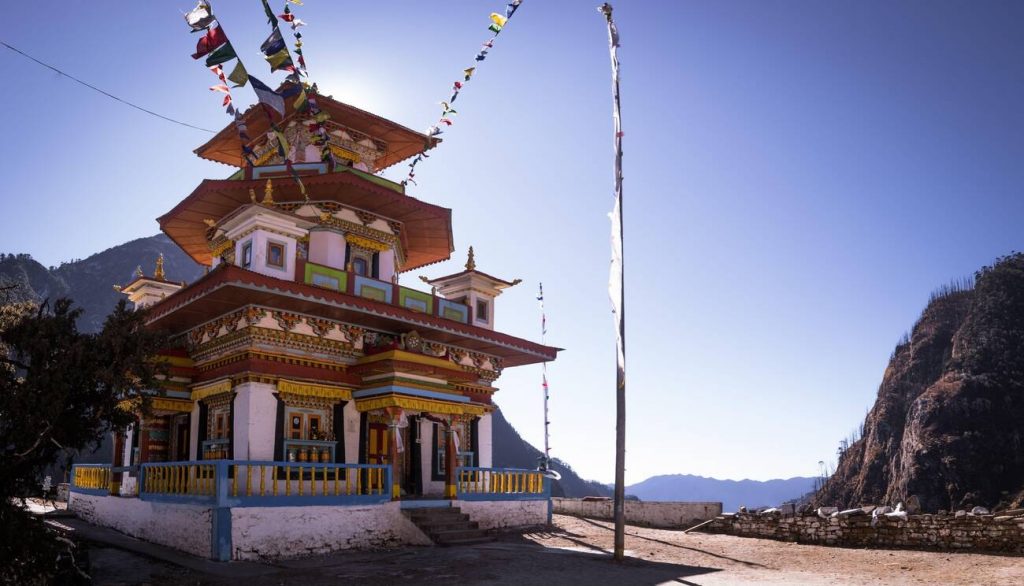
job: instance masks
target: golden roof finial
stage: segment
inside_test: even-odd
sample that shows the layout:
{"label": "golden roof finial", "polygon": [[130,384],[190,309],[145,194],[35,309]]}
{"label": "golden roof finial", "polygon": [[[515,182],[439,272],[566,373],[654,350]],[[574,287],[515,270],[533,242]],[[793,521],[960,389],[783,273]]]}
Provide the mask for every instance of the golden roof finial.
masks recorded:
{"label": "golden roof finial", "polygon": [[470,246],[468,252],[468,257],[465,266],[466,270],[475,270],[476,266],[474,254],[474,250],[472,246]]}
{"label": "golden roof finial", "polygon": [[154,278],[158,280],[165,280],[164,261],[164,256],[161,252],[157,260],[154,274]]}
{"label": "golden roof finial", "polygon": [[144,277],[144,274],[140,264],[135,270],[133,274],[134,278],[140,278]]}
{"label": "golden roof finial", "polygon": [[267,205],[274,205],[273,194],[273,189],[272,180],[268,178],[266,184],[264,192],[264,197],[260,204]]}

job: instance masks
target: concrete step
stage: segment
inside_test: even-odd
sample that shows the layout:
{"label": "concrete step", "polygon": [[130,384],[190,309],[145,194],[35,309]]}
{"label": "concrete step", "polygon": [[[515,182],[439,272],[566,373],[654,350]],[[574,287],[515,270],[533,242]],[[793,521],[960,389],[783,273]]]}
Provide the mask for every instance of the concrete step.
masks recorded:
{"label": "concrete step", "polygon": [[439,519],[462,518],[468,518],[468,516],[457,509],[450,511],[449,513],[447,509],[445,512],[418,512],[420,511],[412,512],[405,512],[411,517],[417,519]]}
{"label": "concrete step", "polygon": [[478,523],[473,521],[461,520],[459,521],[433,521],[416,523],[420,528],[428,532],[436,532],[449,530],[468,529],[479,529]]}
{"label": "concrete step", "polygon": [[457,507],[446,507],[444,508],[422,508],[403,511],[435,544],[448,546],[455,545],[464,545],[492,541],[485,531],[481,530],[478,523],[472,520]]}

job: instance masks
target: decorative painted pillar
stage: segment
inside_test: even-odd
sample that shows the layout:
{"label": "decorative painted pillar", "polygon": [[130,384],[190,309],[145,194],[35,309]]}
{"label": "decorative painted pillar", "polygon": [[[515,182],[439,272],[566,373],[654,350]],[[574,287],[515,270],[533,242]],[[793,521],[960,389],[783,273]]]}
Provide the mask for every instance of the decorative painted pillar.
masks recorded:
{"label": "decorative painted pillar", "polygon": [[398,444],[400,440],[401,442],[399,425],[402,415],[402,409],[397,407],[388,407],[385,409],[390,419],[389,429],[393,435],[391,439],[388,443],[389,448],[389,452],[388,456],[391,467],[392,491],[392,500],[400,500],[401,492],[398,462]]}
{"label": "decorative painted pillar", "polygon": [[168,443],[169,435],[167,417],[154,417],[150,418],[144,418],[140,425],[140,463],[157,462],[163,462],[167,460]]}
{"label": "decorative painted pillar", "polygon": [[454,438],[453,417],[449,417],[445,429],[445,497],[449,499],[455,499],[457,493],[455,483],[455,468],[457,464]]}

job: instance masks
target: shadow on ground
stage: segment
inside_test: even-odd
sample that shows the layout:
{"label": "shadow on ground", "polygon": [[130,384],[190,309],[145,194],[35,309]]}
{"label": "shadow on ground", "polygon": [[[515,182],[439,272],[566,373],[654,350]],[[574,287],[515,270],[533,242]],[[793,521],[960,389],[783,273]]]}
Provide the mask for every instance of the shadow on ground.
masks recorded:
{"label": "shadow on ground", "polygon": [[239,576],[232,575],[231,564],[214,574],[195,569],[182,568],[126,551],[96,548],[91,556],[95,583],[102,585],[151,584],[155,586],[172,584],[223,585],[244,582],[245,586],[282,585],[308,585],[350,583],[370,586],[400,584],[441,583],[531,586],[589,585],[596,584],[653,585],[666,583],[693,584],[686,579],[718,571],[714,568],[697,567],[629,558],[622,562],[615,562],[608,553],[573,537],[570,533],[555,530],[553,534],[580,543],[580,548],[571,550],[545,547],[521,535],[505,534],[496,542],[460,547],[409,547],[396,550],[370,552],[362,551],[341,552],[262,565],[247,564]]}

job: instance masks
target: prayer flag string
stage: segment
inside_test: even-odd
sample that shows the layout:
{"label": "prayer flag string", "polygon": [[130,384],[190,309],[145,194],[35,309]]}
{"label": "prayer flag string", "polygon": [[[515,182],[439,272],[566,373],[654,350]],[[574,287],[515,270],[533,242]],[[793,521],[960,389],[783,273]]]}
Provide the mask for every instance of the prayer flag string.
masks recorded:
{"label": "prayer flag string", "polygon": [[[316,99],[317,87],[314,83],[312,86],[304,85],[300,91],[299,96],[294,105],[295,109],[299,111],[308,111],[311,116],[305,123],[312,136],[311,142],[319,148],[321,161],[327,162],[332,168],[336,163],[334,154],[330,147],[326,122],[331,118],[329,114],[320,110]],[[288,4],[303,5],[300,0],[286,0],[280,19],[288,23],[293,33],[296,59],[299,73],[308,77],[308,73],[303,50],[303,36],[300,29],[307,24],[293,14]]]}
{"label": "prayer flag string", "polygon": [[[222,105],[228,115],[232,116],[241,142],[242,157],[250,167],[254,164],[253,151],[248,145],[250,141],[245,123],[240,113],[234,106],[230,87],[228,81],[235,83],[235,87],[243,87],[248,78],[245,68],[236,53],[221,24],[213,13],[211,4],[207,1],[200,0],[194,8],[183,16],[192,33],[206,31],[198,41],[196,51],[191,57],[197,60],[205,56],[205,66],[217,77],[219,82],[208,89],[224,94]],[[232,60],[237,61],[230,75],[225,75],[223,65]]]}
{"label": "prayer flag string", "polygon": [[[546,471],[549,465],[550,458],[549,435],[549,387],[546,375],[547,371],[547,361],[542,363],[542,388],[544,403],[544,452],[540,460],[538,468],[543,471]],[[543,284],[539,283],[539,290],[538,299],[541,315],[541,344],[545,344],[546,328],[546,315],[544,307],[544,299]]]}
{"label": "prayer flag string", "polygon": [[[464,69],[462,77],[453,83],[451,96],[445,101],[440,102],[442,112],[438,122],[427,129],[426,134],[431,138],[441,135],[445,128],[453,125],[452,117],[458,113],[452,106],[465,86],[469,83],[474,74],[479,63],[484,61],[498,36],[504,29],[521,4],[523,0],[513,0],[506,5],[504,16],[498,13],[490,13],[488,29],[493,35],[483,44],[475,56],[473,61],[478,65],[473,65]],[[406,179],[401,182],[404,187],[411,183],[416,185],[415,172],[416,166],[423,160],[430,157],[424,153],[420,153],[409,164],[409,171]],[[430,144],[428,139],[428,149]]]}

